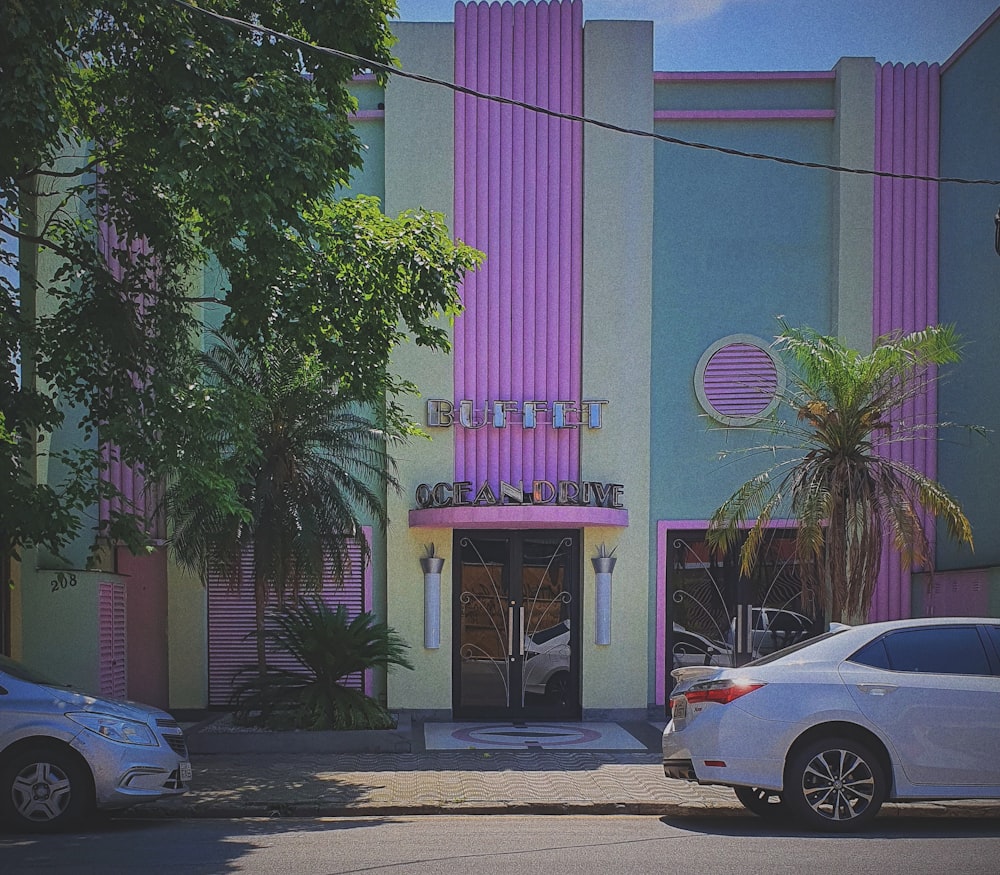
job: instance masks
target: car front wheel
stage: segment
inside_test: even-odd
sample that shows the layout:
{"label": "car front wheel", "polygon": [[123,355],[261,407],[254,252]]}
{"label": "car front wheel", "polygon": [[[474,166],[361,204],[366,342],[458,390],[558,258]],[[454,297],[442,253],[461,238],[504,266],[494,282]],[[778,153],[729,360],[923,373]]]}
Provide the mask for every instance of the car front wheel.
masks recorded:
{"label": "car front wheel", "polygon": [[13,754],[0,768],[0,815],[17,829],[38,832],[58,831],[77,824],[91,812],[93,796],[89,776],[83,765],[69,752],[45,745],[23,749]]}
{"label": "car front wheel", "polygon": [[793,754],[788,763],[783,798],[792,814],[808,828],[836,832],[852,831],[869,823],[877,814],[887,794],[887,782],[882,766],[873,752],[864,744],[848,738],[827,738],[808,743]]}
{"label": "car front wheel", "polygon": [[760,817],[767,819],[777,818],[786,811],[782,795],[778,792],[759,788],[743,787],[735,787],[735,793],[739,801],[751,812]]}

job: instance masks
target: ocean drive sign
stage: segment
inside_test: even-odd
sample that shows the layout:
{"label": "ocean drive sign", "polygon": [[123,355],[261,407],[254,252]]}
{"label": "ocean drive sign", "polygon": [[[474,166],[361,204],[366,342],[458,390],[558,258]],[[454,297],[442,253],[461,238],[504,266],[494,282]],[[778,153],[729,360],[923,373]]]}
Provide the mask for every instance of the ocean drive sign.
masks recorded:
{"label": "ocean drive sign", "polygon": [[440,482],[433,485],[420,483],[414,492],[417,509],[453,507],[483,507],[513,505],[558,505],[585,506],[622,509],[623,484],[589,481],[565,481],[533,480],[530,493],[525,491],[521,482],[516,484],[500,481],[499,490],[495,491],[487,482],[477,487],[470,481]]}

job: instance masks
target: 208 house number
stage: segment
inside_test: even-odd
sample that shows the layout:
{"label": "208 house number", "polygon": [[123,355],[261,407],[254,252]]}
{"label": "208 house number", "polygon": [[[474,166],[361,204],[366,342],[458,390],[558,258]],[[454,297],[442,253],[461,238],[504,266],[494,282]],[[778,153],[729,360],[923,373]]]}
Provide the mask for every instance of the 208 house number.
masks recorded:
{"label": "208 house number", "polygon": [[50,581],[51,592],[56,593],[76,586],[78,582],[76,575],[72,573],[58,575]]}

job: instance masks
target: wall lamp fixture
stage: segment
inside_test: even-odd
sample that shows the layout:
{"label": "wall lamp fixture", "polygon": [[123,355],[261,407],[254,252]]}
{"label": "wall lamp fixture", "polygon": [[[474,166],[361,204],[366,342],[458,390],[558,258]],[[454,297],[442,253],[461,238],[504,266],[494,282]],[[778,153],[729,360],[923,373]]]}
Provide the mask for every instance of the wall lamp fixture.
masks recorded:
{"label": "wall lamp fixture", "polygon": [[616,561],[614,557],[615,548],[608,554],[602,542],[597,556],[591,559],[595,572],[595,645],[609,645],[611,641],[611,590],[612,576]]}
{"label": "wall lamp fixture", "polygon": [[427,554],[419,559],[424,579],[424,647],[428,649],[436,649],[440,647],[441,626],[440,617],[441,574],[445,561],[443,557],[436,556],[433,543],[427,549]]}

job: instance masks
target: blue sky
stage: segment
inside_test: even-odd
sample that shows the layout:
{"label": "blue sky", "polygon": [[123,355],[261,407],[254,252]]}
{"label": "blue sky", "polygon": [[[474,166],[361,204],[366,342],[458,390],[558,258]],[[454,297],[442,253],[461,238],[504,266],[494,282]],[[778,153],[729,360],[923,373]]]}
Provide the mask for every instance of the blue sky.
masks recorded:
{"label": "blue sky", "polygon": [[[654,21],[654,70],[830,70],[841,56],[873,56],[878,62],[915,61],[943,62],[1000,6],[1000,0],[583,0],[585,19],[609,19],[628,18]],[[397,0],[402,21],[453,21],[454,0]]]}

